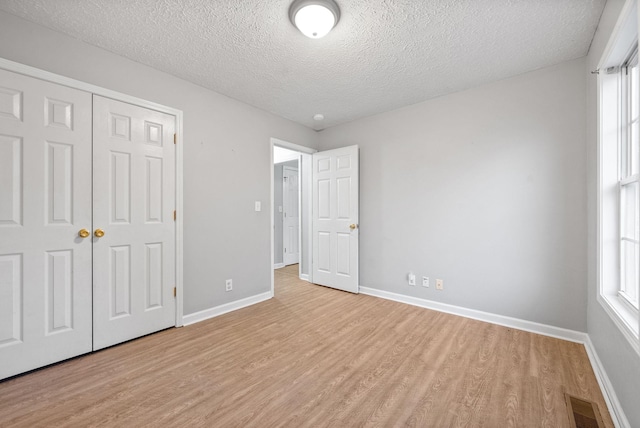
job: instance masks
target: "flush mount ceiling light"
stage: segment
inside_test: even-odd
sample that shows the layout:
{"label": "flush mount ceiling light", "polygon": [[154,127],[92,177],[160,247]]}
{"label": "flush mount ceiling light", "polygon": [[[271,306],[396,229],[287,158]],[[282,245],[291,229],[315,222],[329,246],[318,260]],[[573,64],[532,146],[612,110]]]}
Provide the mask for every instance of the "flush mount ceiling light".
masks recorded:
{"label": "flush mount ceiling light", "polygon": [[340,17],[340,11],[338,5],[332,0],[295,0],[291,5],[289,12],[289,17],[292,23],[306,36],[312,38],[320,38],[326,36],[337,23]]}

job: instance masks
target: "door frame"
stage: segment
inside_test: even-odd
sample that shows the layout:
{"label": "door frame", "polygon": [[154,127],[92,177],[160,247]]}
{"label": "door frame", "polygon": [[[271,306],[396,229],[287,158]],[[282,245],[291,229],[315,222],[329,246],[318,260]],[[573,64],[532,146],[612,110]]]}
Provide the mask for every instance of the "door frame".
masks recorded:
{"label": "door frame", "polygon": [[[29,66],[2,58],[0,58],[0,68],[31,77],[98,95],[175,116],[176,120],[176,145],[175,168],[176,174],[175,178],[176,192],[175,198],[177,214],[175,224],[176,249],[175,253],[176,273],[175,283],[176,291],[176,312],[175,327],[183,326],[183,215],[183,157],[183,112],[177,109],[152,102],[98,86]],[[271,174],[272,200],[273,205],[273,174]],[[272,248],[273,246],[273,228],[272,230]],[[273,247],[272,249],[272,265],[273,263]],[[272,291],[273,289],[273,274],[272,276]],[[271,155],[273,158],[273,149]]]}
{"label": "door frame", "polygon": [[[273,298],[275,291],[275,277],[274,272],[275,250],[274,246],[275,242],[274,187],[274,159],[273,154],[275,146],[295,151],[310,157],[312,154],[317,152],[317,150],[275,138],[270,138],[270,201],[269,205],[270,213],[270,255],[271,277],[271,295]],[[310,258],[309,262],[309,275],[303,277],[299,270],[299,277],[312,283],[312,251],[311,220],[306,229],[306,234],[309,238],[307,243],[302,243],[303,230],[302,223],[300,227],[299,240],[300,262],[302,262],[303,244],[306,248]],[[302,212],[311,213],[311,198],[307,197],[305,207],[302,207],[302,203],[304,191],[302,184],[303,162],[299,160],[298,165],[298,173],[300,184],[300,196],[299,205],[301,209],[299,210],[300,222],[302,222]],[[311,168],[307,168],[304,173],[310,184],[311,180]]]}

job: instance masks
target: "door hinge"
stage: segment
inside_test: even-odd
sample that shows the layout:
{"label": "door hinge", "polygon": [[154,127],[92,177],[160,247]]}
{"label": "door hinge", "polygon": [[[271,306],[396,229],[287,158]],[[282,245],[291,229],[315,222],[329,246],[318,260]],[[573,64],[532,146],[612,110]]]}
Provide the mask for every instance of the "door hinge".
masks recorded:
{"label": "door hinge", "polygon": [[176,221],[177,215],[176,210],[174,210],[173,214],[173,218],[175,222]]}
{"label": "door hinge", "polygon": [[176,297],[177,295],[177,289],[175,286],[173,289],[173,296]]}
{"label": "door hinge", "polygon": [[174,133],[174,144],[177,144],[177,135],[178,134]]}

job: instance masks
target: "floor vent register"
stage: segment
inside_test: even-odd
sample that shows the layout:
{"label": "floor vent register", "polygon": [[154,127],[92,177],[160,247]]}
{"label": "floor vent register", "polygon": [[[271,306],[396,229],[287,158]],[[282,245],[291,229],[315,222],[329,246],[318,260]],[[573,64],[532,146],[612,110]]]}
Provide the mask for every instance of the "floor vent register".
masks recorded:
{"label": "floor vent register", "polygon": [[606,428],[596,403],[565,394],[565,397],[568,410],[571,428]]}

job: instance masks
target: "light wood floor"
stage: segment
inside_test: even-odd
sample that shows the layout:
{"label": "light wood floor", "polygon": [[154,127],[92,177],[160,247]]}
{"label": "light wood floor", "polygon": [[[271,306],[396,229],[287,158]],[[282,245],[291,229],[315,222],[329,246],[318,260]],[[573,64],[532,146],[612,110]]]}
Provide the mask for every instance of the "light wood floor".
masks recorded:
{"label": "light wood floor", "polygon": [[598,402],[607,427],[613,426],[583,346],[564,341],[362,295],[353,295],[299,281],[290,267],[276,271],[276,298],[260,304],[181,329],[171,329],[0,383],[0,427],[70,426],[179,427],[356,427],[365,426],[394,427],[567,427],[569,422],[563,392]]}

